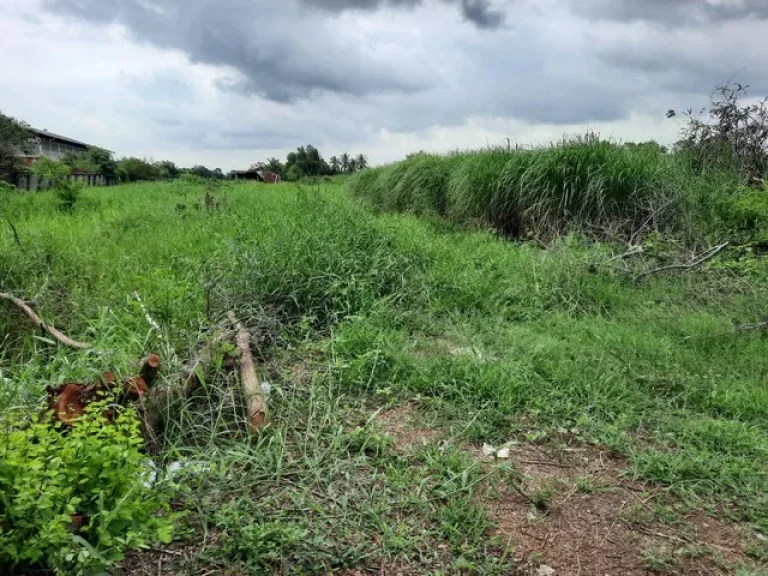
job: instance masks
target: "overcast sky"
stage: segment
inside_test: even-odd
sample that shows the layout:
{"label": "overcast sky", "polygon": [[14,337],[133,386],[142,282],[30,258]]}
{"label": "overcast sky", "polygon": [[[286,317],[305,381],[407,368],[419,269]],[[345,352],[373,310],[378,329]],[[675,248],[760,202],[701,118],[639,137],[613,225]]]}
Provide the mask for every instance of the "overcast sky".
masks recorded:
{"label": "overcast sky", "polygon": [[541,144],[590,129],[618,140],[673,140],[679,126],[663,116],[669,108],[701,107],[714,86],[733,77],[752,86],[753,95],[768,95],[768,0],[0,0],[0,110],[37,126],[116,151],[118,156],[132,155],[228,169],[241,168],[272,155],[281,156],[300,144],[316,144],[327,157],[341,152],[366,153],[374,164],[394,160],[416,150],[440,151],[497,144],[508,138],[520,144]]}

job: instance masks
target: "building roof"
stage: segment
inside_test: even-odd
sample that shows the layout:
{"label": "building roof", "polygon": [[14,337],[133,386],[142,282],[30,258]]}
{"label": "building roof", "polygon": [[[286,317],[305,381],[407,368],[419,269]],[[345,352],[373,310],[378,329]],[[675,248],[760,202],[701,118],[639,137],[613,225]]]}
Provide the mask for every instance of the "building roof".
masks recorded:
{"label": "building roof", "polygon": [[[89,148],[102,148],[97,146],[92,145],[47,131],[34,128],[27,129],[34,134],[44,137],[75,145],[84,147]],[[111,152],[110,149],[106,151]]]}

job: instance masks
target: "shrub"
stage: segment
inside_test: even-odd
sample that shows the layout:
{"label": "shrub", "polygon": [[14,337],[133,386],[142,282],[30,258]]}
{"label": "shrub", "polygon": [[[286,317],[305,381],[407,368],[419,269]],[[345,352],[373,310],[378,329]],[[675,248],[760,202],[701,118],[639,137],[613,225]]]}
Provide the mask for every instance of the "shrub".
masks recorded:
{"label": "shrub", "polygon": [[633,231],[659,203],[667,200],[674,195],[676,184],[667,168],[670,161],[661,147],[646,146],[626,147],[589,135],[546,148],[527,150],[494,149],[443,156],[419,154],[379,170],[375,181],[370,173],[351,182],[350,187],[356,195],[365,197],[386,210],[423,212],[428,209],[465,221],[480,218],[505,234],[518,237],[533,234],[546,236],[572,229],[600,233],[605,229]]}
{"label": "shrub", "polygon": [[73,210],[81,194],[83,186],[81,182],[74,182],[69,179],[71,172],[71,168],[66,164],[45,158],[39,158],[33,167],[33,171],[40,179],[49,181],[57,198],[59,204],[59,208],[64,211],[69,211]]}
{"label": "shrub", "polygon": [[[732,172],[740,178],[743,184],[760,186],[768,171],[768,99],[750,104],[742,103],[748,87],[737,84],[724,84],[715,89],[708,109],[703,109],[697,117],[690,109],[685,115],[686,119],[677,148],[688,160],[695,173],[704,174],[721,171]],[[676,116],[675,111],[669,111],[668,116]]]}
{"label": "shrub", "polygon": [[170,540],[172,518],[155,516],[158,511],[167,510],[169,494],[166,489],[148,484],[147,458],[139,451],[142,444],[137,416],[133,410],[119,411],[111,423],[103,413],[108,412],[109,404],[107,400],[91,405],[78,424],[69,430],[51,424],[51,416],[47,414],[31,421],[11,420],[0,444],[0,573],[46,567],[62,574],[86,575],[100,573],[121,560],[126,549],[143,547],[148,540]]}

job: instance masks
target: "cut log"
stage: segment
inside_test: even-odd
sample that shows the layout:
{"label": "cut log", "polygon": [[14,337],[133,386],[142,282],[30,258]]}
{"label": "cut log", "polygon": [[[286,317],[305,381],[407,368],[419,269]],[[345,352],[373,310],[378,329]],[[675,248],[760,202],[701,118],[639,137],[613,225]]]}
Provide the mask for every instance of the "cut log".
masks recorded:
{"label": "cut log", "polygon": [[152,386],[157,375],[161,364],[161,360],[159,355],[152,353],[145,360],[139,373],[139,377],[150,387]]}
{"label": "cut log", "polygon": [[17,306],[35,325],[38,328],[49,335],[62,345],[77,349],[88,349],[92,348],[92,344],[81,343],[71,339],[52,326],[47,325],[43,321],[24,301],[9,294],[0,292],[0,298],[11,302]]}
{"label": "cut log", "polygon": [[241,384],[247,412],[249,429],[252,433],[256,433],[268,423],[268,407],[257,376],[251,350],[251,336],[243,327],[231,311],[228,316],[230,321],[237,331],[237,345],[240,355],[240,368]]}
{"label": "cut log", "polygon": [[83,416],[88,400],[86,391],[84,386],[77,384],[72,383],[64,385],[56,391],[54,408],[57,419],[68,426],[73,426],[79,417]]}

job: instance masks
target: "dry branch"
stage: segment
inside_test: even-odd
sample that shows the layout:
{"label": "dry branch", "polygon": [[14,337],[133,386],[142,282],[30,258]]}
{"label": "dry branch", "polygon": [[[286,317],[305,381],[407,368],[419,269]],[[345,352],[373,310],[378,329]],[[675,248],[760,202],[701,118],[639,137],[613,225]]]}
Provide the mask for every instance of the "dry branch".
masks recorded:
{"label": "dry branch", "polygon": [[43,321],[24,301],[9,294],[0,292],[0,298],[11,302],[17,306],[38,328],[49,335],[62,345],[78,349],[88,349],[92,348],[92,344],[81,343],[71,339],[52,326],[47,325]]}
{"label": "dry branch", "polygon": [[756,330],[768,329],[768,321],[757,323],[751,324],[739,325],[734,327],[734,331],[737,332]]}
{"label": "dry branch", "polygon": [[707,252],[697,257],[691,263],[683,264],[671,265],[653,269],[643,273],[635,277],[635,283],[651,275],[669,272],[690,270],[710,260],[727,247],[731,243],[725,242],[716,246]]}
{"label": "dry branch", "polygon": [[256,433],[266,424],[268,416],[268,410],[265,397],[262,392],[259,380],[257,376],[252,355],[250,334],[244,329],[233,313],[228,314],[230,321],[237,331],[237,344],[240,354],[240,368],[241,382],[248,415],[248,424],[252,433]]}

